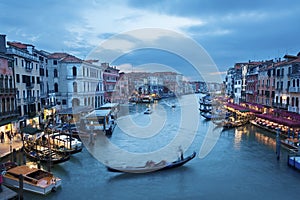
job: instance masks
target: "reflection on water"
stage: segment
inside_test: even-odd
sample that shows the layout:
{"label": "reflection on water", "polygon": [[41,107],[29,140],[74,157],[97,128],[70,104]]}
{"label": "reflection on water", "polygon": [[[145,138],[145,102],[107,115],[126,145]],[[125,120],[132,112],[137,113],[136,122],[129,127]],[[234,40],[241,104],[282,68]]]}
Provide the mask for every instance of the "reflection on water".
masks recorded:
{"label": "reflection on water", "polygon": [[270,138],[272,137],[262,134],[264,133],[255,132],[254,135],[255,133],[255,138],[258,142],[271,148],[274,150],[276,149],[276,139],[274,138]]}

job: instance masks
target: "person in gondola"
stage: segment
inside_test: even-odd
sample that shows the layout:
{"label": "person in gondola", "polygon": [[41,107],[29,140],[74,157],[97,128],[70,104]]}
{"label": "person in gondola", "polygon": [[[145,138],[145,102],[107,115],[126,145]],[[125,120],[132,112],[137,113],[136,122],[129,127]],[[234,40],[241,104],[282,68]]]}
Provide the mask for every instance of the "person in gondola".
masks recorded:
{"label": "person in gondola", "polygon": [[184,159],[183,154],[183,150],[181,146],[181,144],[178,149],[180,154],[180,160],[183,160]]}

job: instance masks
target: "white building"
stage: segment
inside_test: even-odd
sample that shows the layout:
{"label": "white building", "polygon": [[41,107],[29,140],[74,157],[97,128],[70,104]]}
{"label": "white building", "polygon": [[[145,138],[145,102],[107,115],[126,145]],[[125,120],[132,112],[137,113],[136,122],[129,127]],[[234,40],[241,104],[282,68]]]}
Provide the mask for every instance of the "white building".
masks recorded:
{"label": "white building", "polygon": [[7,42],[8,47],[6,52],[13,57],[14,61],[14,72],[15,86],[17,89],[16,97],[17,99],[17,108],[19,112],[20,116],[28,117],[31,118],[35,116],[41,109],[41,105],[39,99],[40,95],[39,72],[39,62],[38,58],[34,54],[34,46],[30,44],[25,44],[18,42]]}
{"label": "white building", "polygon": [[100,64],[98,64],[94,61],[85,61],[78,58],[72,55],[65,53],[53,53],[48,56],[49,76],[54,78],[49,80],[49,90],[52,95],[54,103],[61,106],[61,108],[68,108],[80,106],[88,106],[94,108],[101,106],[104,102],[103,77],[103,69]]}

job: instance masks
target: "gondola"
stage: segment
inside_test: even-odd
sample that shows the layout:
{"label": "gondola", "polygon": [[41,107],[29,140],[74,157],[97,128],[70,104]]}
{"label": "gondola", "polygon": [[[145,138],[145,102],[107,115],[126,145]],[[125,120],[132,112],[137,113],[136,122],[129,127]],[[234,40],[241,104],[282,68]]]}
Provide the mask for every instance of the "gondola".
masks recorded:
{"label": "gondola", "polygon": [[147,161],[146,165],[145,166],[135,167],[125,166],[127,167],[111,167],[107,166],[107,170],[111,172],[131,173],[144,173],[160,171],[170,169],[176,168],[182,166],[191,160],[196,156],[196,152],[193,152],[192,154],[188,156],[183,159],[181,159],[171,162],[167,162],[163,160],[158,163],[154,163],[153,161]]}
{"label": "gondola", "polygon": [[61,152],[55,151],[50,148],[44,146],[38,145],[34,144],[36,145],[28,144],[29,143],[25,144],[24,145],[24,151],[28,157],[37,161],[39,160],[40,161],[46,163],[50,162],[52,164],[57,164],[68,161],[70,158],[70,154],[66,152]]}

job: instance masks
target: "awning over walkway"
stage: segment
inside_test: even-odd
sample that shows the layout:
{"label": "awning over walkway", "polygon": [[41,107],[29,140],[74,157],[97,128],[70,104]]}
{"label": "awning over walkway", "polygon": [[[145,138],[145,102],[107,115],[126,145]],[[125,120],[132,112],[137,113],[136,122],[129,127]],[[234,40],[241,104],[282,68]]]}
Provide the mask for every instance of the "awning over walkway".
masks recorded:
{"label": "awning over walkway", "polygon": [[278,116],[267,114],[256,114],[257,117],[271,121],[281,125],[287,126],[291,128],[300,127],[300,122],[281,117],[282,116]]}

